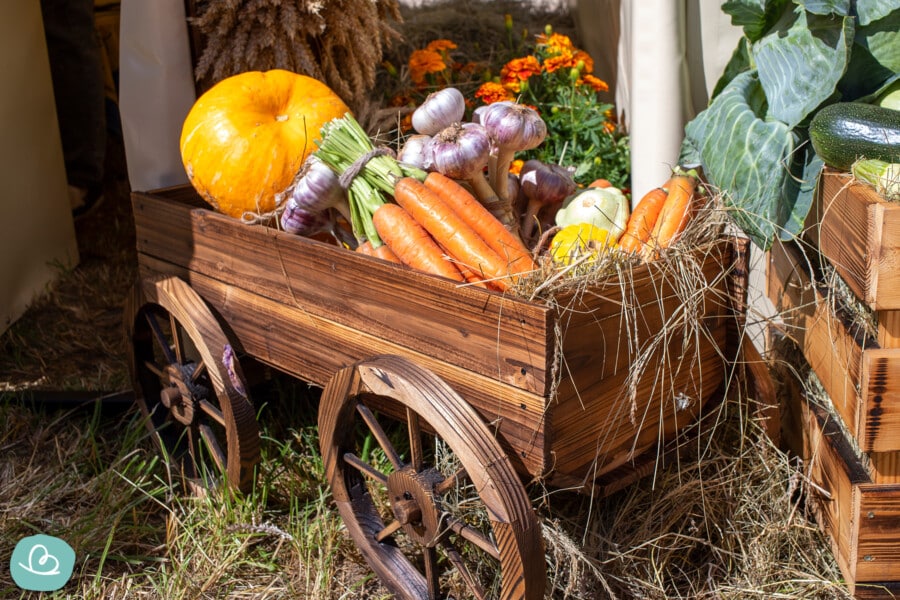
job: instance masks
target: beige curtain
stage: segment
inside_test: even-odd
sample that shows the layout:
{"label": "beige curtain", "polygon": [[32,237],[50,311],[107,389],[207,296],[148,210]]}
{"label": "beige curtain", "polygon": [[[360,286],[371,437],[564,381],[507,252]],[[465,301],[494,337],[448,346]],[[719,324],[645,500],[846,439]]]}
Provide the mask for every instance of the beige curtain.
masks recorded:
{"label": "beige curtain", "polygon": [[74,267],[78,261],[78,251],[67,186],[66,177],[40,6],[36,0],[4,0],[0,5],[0,73],[6,92],[0,95],[0,211],[4,216],[0,225],[0,334],[22,315],[37,295],[67,267]]}
{"label": "beige curtain", "polygon": [[633,202],[637,202],[644,193],[664,182],[677,160],[685,124],[707,105],[709,96],[732,53],[742,32],[730,24],[730,17],[721,11],[721,2],[712,0],[575,0],[578,27],[586,49],[595,59],[597,75],[609,82],[620,120],[628,129],[631,141]]}

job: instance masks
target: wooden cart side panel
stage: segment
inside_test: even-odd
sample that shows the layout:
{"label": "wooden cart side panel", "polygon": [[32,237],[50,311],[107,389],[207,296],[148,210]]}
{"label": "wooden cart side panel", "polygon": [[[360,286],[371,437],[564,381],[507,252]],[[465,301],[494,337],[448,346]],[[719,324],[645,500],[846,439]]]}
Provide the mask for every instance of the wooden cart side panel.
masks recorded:
{"label": "wooden cart side panel", "polygon": [[[546,307],[477,289],[460,287],[455,283],[402,268],[332,246],[265,227],[244,225],[238,220],[153,195],[137,193],[133,195],[138,250],[142,257],[151,256],[265,297],[277,303],[297,308],[482,375],[543,395],[548,392],[547,371],[554,344],[548,339],[551,315]],[[269,321],[265,314],[256,318],[262,327]]]}
{"label": "wooden cart side panel", "polygon": [[662,270],[636,270],[625,292],[617,282],[595,296],[587,293],[560,304],[558,321],[563,334],[562,371],[565,375],[551,407],[551,430],[554,434],[553,453],[554,477],[561,480],[600,474],[634,459],[637,454],[661,442],[695,420],[704,402],[721,387],[728,358],[724,356],[731,306],[726,287],[731,244],[715,244],[697,265],[697,274],[711,285],[702,296],[693,291],[675,292],[673,275]]}
{"label": "wooden cart side panel", "polygon": [[443,378],[482,415],[488,425],[498,430],[498,437],[518,470],[533,476],[541,476],[547,468],[547,447],[544,398],[490,378],[459,368],[426,354],[422,354],[323,318],[301,309],[287,306],[269,299],[223,283],[213,278],[145,257],[142,261],[142,276],[149,277],[164,273],[182,277],[213,307],[232,331],[242,350],[259,360],[309,382],[324,386],[338,370],[359,360],[381,354],[395,354],[407,357]]}
{"label": "wooden cart side panel", "polygon": [[[682,356],[686,362],[673,368],[660,364],[653,365],[635,384],[632,397],[628,392],[628,372],[623,370],[588,388],[576,390],[570,381],[564,381],[559,390],[559,402],[552,405],[550,429],[553,433],[552,457],[553,477],[561,480],[586,482],[618,466],[629,464],[642,452],[662,444],[676,433],[697,420],[703,406],[715,392],[720,391],[727,367],[720,352],[726,341],[727,328],[723,325],[710,331],[709,345],[699,349],[690,349]],[[674,357],[681,340],[673,338],[670,351]]]}

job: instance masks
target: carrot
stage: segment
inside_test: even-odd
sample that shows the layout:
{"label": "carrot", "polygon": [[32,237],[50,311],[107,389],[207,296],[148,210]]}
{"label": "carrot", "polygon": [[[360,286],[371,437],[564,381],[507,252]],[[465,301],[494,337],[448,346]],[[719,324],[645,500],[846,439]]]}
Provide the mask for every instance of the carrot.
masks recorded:
{"label": "carrot", "polygon": [[435,191],[465,223],[473,229],[501,259],[506,259],[508,270],[516,275],[536,269],[531,254],[518,236],[512,233],[483,205],[465,188],[454,180],[438,172],[430,172],[425,179],[425,185]]}
{"label": "carrot", "polygon": [[693,176],[682,174],[676,174],[670,180],[667,196],[644,250],[645,257],[655,256],[659,249],[667,248],[684,230],[691,216],[693,205],[694,192],[698,181]]}
{"label": "carrot", "polygon": [[602,178],[598,178],[591,182],[588,186],[589,187],[605,188],[612,187],[612,185],[610,181],[606,179]]}
{"label": "carrot", "polygon": [[632,253],[638,252],[649,237],[658,218],[661,209],[667,197],[668,191],[666,187],[659,187],[651,190],[644,195],[635,207],[630,216],[624,232],[620,238],[618,243],[621,250]]}
{"label": "carrot", "polygon": [[373,213],[372,220],[378,234],[384,242],[389,247],[402,263],[414,269],[441,276],[460,282],[466,281],[459,270],[445,258],[444,253],[423,227],[400,206],[386,202]]}
{"label": "carrot", "polygon": [[482,274],[484,279],[492,281],[504,291],[510,285],[506,279],[510,275],[506,259],[501,257],[489,247],[485,241],[433,190],[413,177],[404,177],[396,182],[394,189],[395,200],[416,220],[453,259],[478,273]]}
{"label": "carrot", "polygon": [[357,247],[357,252],[370,256],[380,258],[386,261],[395,263],[402,264],[400,260],[387,244],[382,244],[376,248],[372,245],[370,241],[366,240]]}

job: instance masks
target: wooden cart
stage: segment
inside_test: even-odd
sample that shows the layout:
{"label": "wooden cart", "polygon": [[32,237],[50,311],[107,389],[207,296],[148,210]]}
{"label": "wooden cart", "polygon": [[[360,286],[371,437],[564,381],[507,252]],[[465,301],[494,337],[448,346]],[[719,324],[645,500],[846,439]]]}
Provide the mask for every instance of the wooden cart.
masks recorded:
{"label": "wooden cart", "polygon": [[[735,347],[732,337],[739,319],[732,306],[735,245],[724,239],[699,250],[695,276],[707,281],[706,293],[685,296],[664,264],[641,265],[617,278],[549,303],[519,299],[408,270],[328,244],[233,219],[207,209],[189,186],[133,195],[140,274],[127,309],[136,396],[163,451],[178,459],[188,480],[204,479],[211,472],[242,489],[250,485],[259,455],[259,432],[240,361],[245,356],[323,388],[319,410],[320,445],[334,500],[351,536],[374,571],[399,598],[441,598],[449,581],[464,587],[457,597],[543,598],[546,576],[540,528],[522,482],[525,477],[549,484],[610,492],[651,471],[665,443],[696,421],[712,398],[721,397]],[[494,588],[484,589],[476,569],[487,563],[495,574]]]}

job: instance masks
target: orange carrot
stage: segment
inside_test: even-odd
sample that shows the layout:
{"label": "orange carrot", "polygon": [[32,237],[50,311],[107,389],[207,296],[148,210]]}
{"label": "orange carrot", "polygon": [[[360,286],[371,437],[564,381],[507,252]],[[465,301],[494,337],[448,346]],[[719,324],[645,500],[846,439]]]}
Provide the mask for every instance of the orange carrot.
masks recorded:
{"label": "orange carrot", "polygon": [[370,256],[380,258],[386,261],[401,264],[402,262],[391,249],[387,244],[382,244],[376,248],[374,248],[370,241],[366,240],[357,247],[357,252]]}
{"label": "orange carrot", "polygon": [[606,179],[602,178],[598,178],[591,182],[587,187],[605,188],[612,187],[611,182]]}
{"label": "orange carrot", "polygon": [[437,192],[443,201],[447,203],[478,236],[484,240],[491,249],[507,262],[509,271],[518,275],[536,269],[530,253],[519,237],[512,233],[466,189],[454,180],[438,172],[430,172],[425,179],[425,185]]}
{"label": "orange carrot", "polygon": [[384,242],[404,264],[414,269],[441,276],[460,282],[466,281],[459,270],[450,261],[445,258],[444,253],[424,228],[400,206],[386,202],[373,213],[372,220],[378,234]]}
{"label": "orange carrot", "polygon": [[630,216],[624,232],[620,238],[618,244],[620,249],[627,252],[637,253],[648,239],[658,218],[661,209],[667,197],[668,192],[666,187],[660,187],[652,189],[644,195],[635,207]]}
{"label": "orange carrot", "polygon": [[684,230],[690,218],[692,212],[694,193],[697,181],[693,176],[677,174],[670,179],[668,193],[659,215],[645,247],[645,256],[655,256],[659,250],[668,247]]}
{"label": "orange carrot", "polygon": [[453,259],[480,274],[487,280],[491,280],[503,289],[507,289],[510,284],[506,280],[509,274],[506,260],[493,251],[487,244],[437,193],[415,178],[405,177],[396,182],[394,189],[395,200],[416,220]]}

